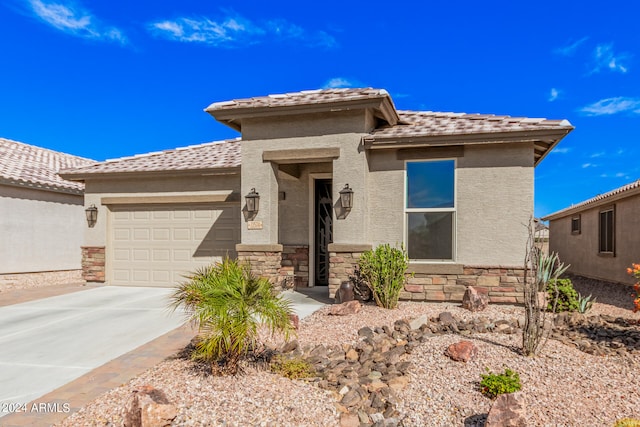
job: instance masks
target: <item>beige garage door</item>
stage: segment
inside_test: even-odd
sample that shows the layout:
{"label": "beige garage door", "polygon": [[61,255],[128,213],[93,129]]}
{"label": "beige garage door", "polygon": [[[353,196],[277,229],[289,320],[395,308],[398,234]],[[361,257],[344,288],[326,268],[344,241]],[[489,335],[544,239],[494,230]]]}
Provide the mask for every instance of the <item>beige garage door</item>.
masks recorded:
{"label": "beige garage door", "polygon": [[205,205],[168,205],[112,206],[110,218],[110,247],[108,263],[110,283],[116,285],[147,286],[169,287],[184,280],[183,276],[199,267],[221,259],[226,254],[235,258],[235,245],[240,242],[240,209],[239,205],[219,204],[207,204]]}

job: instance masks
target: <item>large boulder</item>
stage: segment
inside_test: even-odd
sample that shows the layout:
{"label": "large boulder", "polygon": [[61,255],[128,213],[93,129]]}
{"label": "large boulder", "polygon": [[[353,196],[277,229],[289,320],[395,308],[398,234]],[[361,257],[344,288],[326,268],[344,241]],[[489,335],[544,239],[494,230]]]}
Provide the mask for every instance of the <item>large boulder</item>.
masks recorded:
{"label": "large boulder", "polygon": [[177,410],[176,406],[170,403],[164,392],[151,386],[145,385],[133,391],[125,405],[123,423],[125,427],[169,427],[177,415]]}
{"label": "large boulder", "polygon": [[473,286],[469,286],[466,290],[463,296],[462,303],[462,307],[473,312],[476,312],[485,310],[489,302],[488,296],[480,292],[475,288]]}
{"label": "large boulder", "polygon": [[526,407],[524,399],[524,394],[520,392],[499,395],[490,410],[487,419],[485,423],[485,427],[526,427]]}
{"label": "large boulder", "polygon": [[344,303],[331,306],[329,313],[331,315],[338,315],[340,316],[356,314],[360,311],[361,307],[361,303],[357,300],[353,300]]}
{"label": "large boulder", "polygon": [[444,353],[453,360],[458,361],[467,362],[477,356],[478,351],[476,346],[472,342],[468,341],[462,341],[450,345]]}

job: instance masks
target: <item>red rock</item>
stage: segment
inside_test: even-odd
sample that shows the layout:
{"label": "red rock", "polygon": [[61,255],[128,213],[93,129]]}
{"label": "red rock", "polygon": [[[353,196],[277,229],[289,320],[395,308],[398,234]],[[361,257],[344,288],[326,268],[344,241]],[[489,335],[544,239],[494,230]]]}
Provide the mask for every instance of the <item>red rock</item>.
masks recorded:
{"label": "red rock", "polygon": [[329,313],[331,315],[337,315],[342,316],[355,314],[359,312],[361,308],[361,303],[357,300],[347,302],[331,306]]}
{"label": "red rock", "polygon": [[526,427],[526,406],[524,400],[524,396],[522,392],[511,393],[499,395],[490,410],[487,419],[485,423],[485,427]]}
{"label": "red rock", "polygon": [[469,286],[465,292],[462,301],[462,307],[469,310],[473,312],[482,311],[486,308],[489,302],[488,296],[480,292],[475,288],[473,286]]}
{"label": "red rock", "polygon": [[468,341],[460,341],[460,342],[450,345],[444,353],[454,361],[461,361],[466,362],[476,357],[477,355],[477,348],[472,342]]}
{"label": "red rock", "polygon": [[169,427],[177,415],[177,410],[175,406],[169,402],[164,392],[151,386],[145,385],[133,391],[125,406],[123,426],[128,427]]}
{"label": "red rock", "polygon": [[289,318],[295,330],[298,330],[299,328],[299,316],[296,314],[291,314],[290,313]]}

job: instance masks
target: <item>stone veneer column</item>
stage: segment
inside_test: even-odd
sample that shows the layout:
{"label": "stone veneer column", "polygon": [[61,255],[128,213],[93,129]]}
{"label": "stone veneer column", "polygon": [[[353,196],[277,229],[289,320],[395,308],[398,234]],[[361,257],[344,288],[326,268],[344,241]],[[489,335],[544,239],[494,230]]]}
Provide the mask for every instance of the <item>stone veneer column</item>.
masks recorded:
{"label": "stone veneer column", "polygon": [[282,280],[280,277],[280,272],[282,265],[282,256],[283,246],[279,244],[237,244],[236,247],[237,256],[239,261],[248,263],[251,271],[255,276],[267,278],[274,286],[278,290],[282,290]]}
{"label": "stone veneer column", "polygon": [[105,282],[105,246],[81,246],[82,254],[82,278],[88,282]]}
{"label": "stone veneer column", "polygon": [[330,259],[329,270],[329,298],[335,298],[335,294],[342,282],[349,281],[349,276],[353,275],[354,271],[363,252],[371,249],[373,247],[369,244],[356,244],[330,243],[328,247]]}
{"label": "stone veneer column", "polygon": [[287,288],[292,286],[296,288],[309,286],[309,247],[306,245],[285,245],[283,249],[281,265],[279,276],[281,281],[286,282]]}
{"label": "stone veneer column", "polygon": [[487,294],[491,303],[501,303],[524,304],[524,268],[511,266],[468,266],[443,264],[439,266],[433,265],[410,265],[409,272],[413,272],[413,277],[409,277],[408,282],[400,296],[403,300],[432,301],[449,301],[456,302],[461,301],[467,287],[473,286],[481,292]]}

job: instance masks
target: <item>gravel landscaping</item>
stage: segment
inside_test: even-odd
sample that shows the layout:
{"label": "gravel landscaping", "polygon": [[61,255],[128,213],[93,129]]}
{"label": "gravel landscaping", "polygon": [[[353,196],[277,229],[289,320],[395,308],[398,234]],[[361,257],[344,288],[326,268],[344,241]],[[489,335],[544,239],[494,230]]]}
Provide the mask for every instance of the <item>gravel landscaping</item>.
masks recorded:
{"label": "gravel landscaping", "polygon": [[[488,367],[494,373],[507,367],[519,373],[527,406],[527,426],[611,426],[618,419],[625,417],[640,417],[640,351],[632,343],[623,354],[600,356],[586,353],[574,345],[553,339],[548,341],[540,356],[531,359],[520,355],[521,333],[478,333],[471,331],[463,336],[449,333],[430,336],[411,348],[410,354],[404,354],[401,360],[410,362],[409,383],[395,394],[397,418],[403,426],[482,426],[493,401],[478,392],[478,383]],[[122,410],[132,391],[144,385],[150,385],[163,391],[179,411],[174,426],[336,426],[340,424],[340,394],[317,386],[318,381],[290,380],[256,367],[246,366],[244,374],[234,377],[217,377],[206,375],[191,361],[178,357],[161,363],[128,383],[106,393],[57,426],[122,426]],[[297,338],[301,348],[313,348],[319,344],[334,347],[346,344],[358,346],[358,330],[364,327],[393,327],[398,319],[413,319],[423,315],[435,319],[443,312],[450,312],[458,322],[470,322],[481,317],[516,325],[524,315],[524,308],[505,305],[491,305],[481,313],[472,313],[453,303],[428,303],[401,302],[397,310],[387,310],[367,305],[359,313],[346,316],[330,316],[328,306],[301,321]],[[574,277],[575,288],[584,295],[592,294],[598,298],[589,315],[621,317],[627,319],[627,329],[635,338],[639,332],[640,313],[632,313],[631,289]],[[462,339],[473,342],[478,350],[477,356],[468,362],[455,362],[444,354],[446,347]]]}

